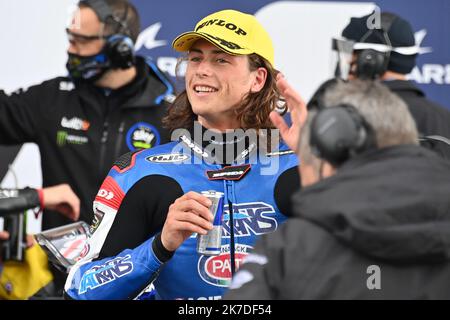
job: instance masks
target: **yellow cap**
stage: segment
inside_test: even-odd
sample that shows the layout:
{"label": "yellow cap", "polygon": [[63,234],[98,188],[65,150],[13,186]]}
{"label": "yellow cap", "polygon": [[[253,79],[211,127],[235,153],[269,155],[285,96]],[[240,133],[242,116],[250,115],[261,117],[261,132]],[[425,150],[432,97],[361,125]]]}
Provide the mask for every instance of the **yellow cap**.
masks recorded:
{"label": "yellow cap", "polygon": [[172,44],[173,48],[177,51],[182,52],[190,50],[194,42],[201,38],[205,39],[226,52],[235,55],[246,55],[255,53],[266,59],[274,66],[274,50],[271,38],[267,32],[259,22],[253,15],[247,14],[234,10],[223,10],[207,16],[197,23],[194,31],[184,33],[175,38]]}

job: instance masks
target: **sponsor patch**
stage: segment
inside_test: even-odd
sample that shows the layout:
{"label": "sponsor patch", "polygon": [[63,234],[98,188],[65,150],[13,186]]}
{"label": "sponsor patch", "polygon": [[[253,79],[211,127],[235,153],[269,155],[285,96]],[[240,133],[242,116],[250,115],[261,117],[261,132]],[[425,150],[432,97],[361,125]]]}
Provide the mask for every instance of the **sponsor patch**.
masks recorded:
{"label": "sponsor patch", "polygon": [[19,193],[18,190],[13,190],[3,189],[5,190],[0,190],[0,199],[7,198],[17,198]]}
{"label": "sponsor patch", "polygon": [[105,189],[100,189],[97,194],[98,197],[101,197],[107,199],[105,200],[110,200],[114,197],[114,193],[111,191],[109,191]]}
{"label": "sponsor patch", "polygon": [[251,164],[244,164],[246,165],[232,166],[227,166],[219,170],[210,170],[206,171],[209,180],[238,180],[242,179],[251,168]]}
{"label": "sponsor patch", "polygon": [[159,154],[151,156],[146,157],[146,161],[158,163],[180,163],[189,159],[190,159],[190,156],[185,154],[174,153],[171,153],[167,154]]}
{"label": "sponsor patch", "polygon": [[93,234],[100,224],[105,214],[104,212],[99,209],[99,205],[98,207],[94,202],[94,217],[92,223],[89,228],[90,234]]}
{"label": "sponsor patch", "polygon": [[130,273],[133,269],[133,263],[130,261],[131,257],[129,254],[124,257],[117,257],[113,259],[106,262],[105,264],[93,267],[85,273],[82,278],[80,283],[79,294],[87,293],[87,290],[91,290],[99,287],[109,283]]}
{"label": "sponsor patch", "polygon": [[[210,256],[202,255],[198,261],[198,272],[203,281],[215,286],[222,287],[228,287],[231,282],[231,271],[230,248],[229,244],[221,247],[221,253],[216,256]],[[253,247],[242,244],[236,244],[235,255],[236,268],[237,270],[248,254],[253,250]]]}
{"label": "sponsor patch", "polygon": [[59,84],[59,90],[64,91],[71,91],[75,89],[75,86],[73,82],[67,81],[61,81]]}
{"label": "sponsor patch", "polygon": [[86,120],[81,119],[77,117],[73,117],[70,119],[63,117],[61,120],[61,126],[64,128],[76,130],[81,131],[86,131],[88,130],[90,126],[90,122]]}
{"label": "sponsor patch", "polygon": [[65,131],[59,130],[61,131],[57,131],[57,135],[56,140],[58,146],[61,147],[65,146],[67,144],[78,145],[82,145],[87,144],[89,140],[87,137],[83,136],[79,136],[70,134],[69,135],[67,131]]}
{"label": "sponsor patch", "polygon": [[238,26],[233,23],[220,19],[221,20],[215,19],[213,20],[209,20],[204,22],[200,25],[199,25],[195,31],[197,31],[203,28],[213,24],[219,26],[224,27],[230,30],[233,30],[236,34],[244,36],[248,34],[245,30]]}
{"label": "sponsor patch", "polygon": [[[277,229],[278,223],[275,217],[275,211],[272,206],[263,202],[255,202],[251,203],[232,204],[234,212],[233,217],[234,231],[235,237],[240,237],[254,235],[259,235],[272,232]],[[229,238],[230,234],[229,208],[227,204],[224,206],[223,225],[222,233],[224,238]]]}
{"label": "sponsor patch", "polygon": [[202,147],[197,144],[188,137],[186,135],[182,135],[179,139],[183,142],[194,152],[200,156],[204,158],[208,158],[209,156],[202,148]]}
{"label": "sponsor patch", "polygon": [[111,176],[107,176],[102,185],[97,195],[96,196],[94,204],[97,202],[101,203],[113,209],[118,210],[123,199],[125,195],[123,191],[117,183]]}
{"label": "sponsor patch", "polygon": [[134,151],[140,149],[146,149],[151,148],[160,144],[160,135],[157,129],[153,125],[143,122],[139,122],[132,126],[128,131],[126,135],[126,139],[127,145],[130,151]]}

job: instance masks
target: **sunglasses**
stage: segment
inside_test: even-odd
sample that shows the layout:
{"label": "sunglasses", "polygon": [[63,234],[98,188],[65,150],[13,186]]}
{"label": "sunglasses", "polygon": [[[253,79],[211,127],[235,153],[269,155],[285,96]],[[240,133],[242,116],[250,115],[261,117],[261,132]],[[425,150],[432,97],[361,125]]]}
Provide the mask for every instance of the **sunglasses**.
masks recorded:
{"label": "sunglasses", "polygon": [[106,39],[110,36],[100,35],[84,35],[72,32],[69,28],[66,28],[66,33],[69,41],[72,42],[72,41],[78,43],[86,43],[96,40],[98,40]]}

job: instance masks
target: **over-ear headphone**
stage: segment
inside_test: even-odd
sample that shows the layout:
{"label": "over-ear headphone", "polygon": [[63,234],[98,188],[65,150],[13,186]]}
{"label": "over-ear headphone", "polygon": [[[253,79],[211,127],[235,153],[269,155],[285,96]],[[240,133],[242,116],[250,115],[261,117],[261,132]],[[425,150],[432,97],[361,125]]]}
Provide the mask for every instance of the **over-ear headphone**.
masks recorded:
{"label": "over-ear headphone", "polygon": [[354,106],[347,104],[343,104],[332,107],[321,108],[313,119],[311,123],[310,144],[312,152],[317,156],[325,160],[334,166],[338,167],[353,156],[374,148],[376,147],[375,136],[373,130],[369,123],[360,115]]}
{"label": "over-ear headphone", "polygon": [[79,2],[93,9],[99,18],[100,21],[106,24],[111,19],[117,26],[112,35],[107,38],[103,51],[107,57],[112,68],[120,68],[125,69],[135,65],[134,44],[130,36],[130,31],[126,21],[129,9],[129,4],[124,0],[125,10],[123,16],[119,17],[115,15],[110,7],[105,0],[83,0]]}
{"label": "over-ear headphone", "polygon": [[[385,52],[380,52],[373,49],[365,49],[357,54],[356,63],[356,68],[355,73],[358,78],[363,79],[376,79],[383,75],[387,70],[391,51],[389,50]],[[381,16],[381,29],[369,29],[358,42],[363,42],[371,36],[375,35],[375,32],[380,32],[381,30],[383,43],[392,49],[392,45],[388,33],[393,23],[398,18],[394,15],[389,13],[383,13]]]}

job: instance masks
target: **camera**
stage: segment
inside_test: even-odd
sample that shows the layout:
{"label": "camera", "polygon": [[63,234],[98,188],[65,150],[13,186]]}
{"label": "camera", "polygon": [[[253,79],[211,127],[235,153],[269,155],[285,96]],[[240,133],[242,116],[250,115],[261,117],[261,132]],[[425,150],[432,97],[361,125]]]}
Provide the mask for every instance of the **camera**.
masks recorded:
{"label": "camera", "polygon": [[13,260],[23,262],[25,257],[26,239],[26,217],[24,212],[9,215],[3,218],[4,220],[4,230],[9,233],[9,239],[3,242],[1,247],[2,261]]}

